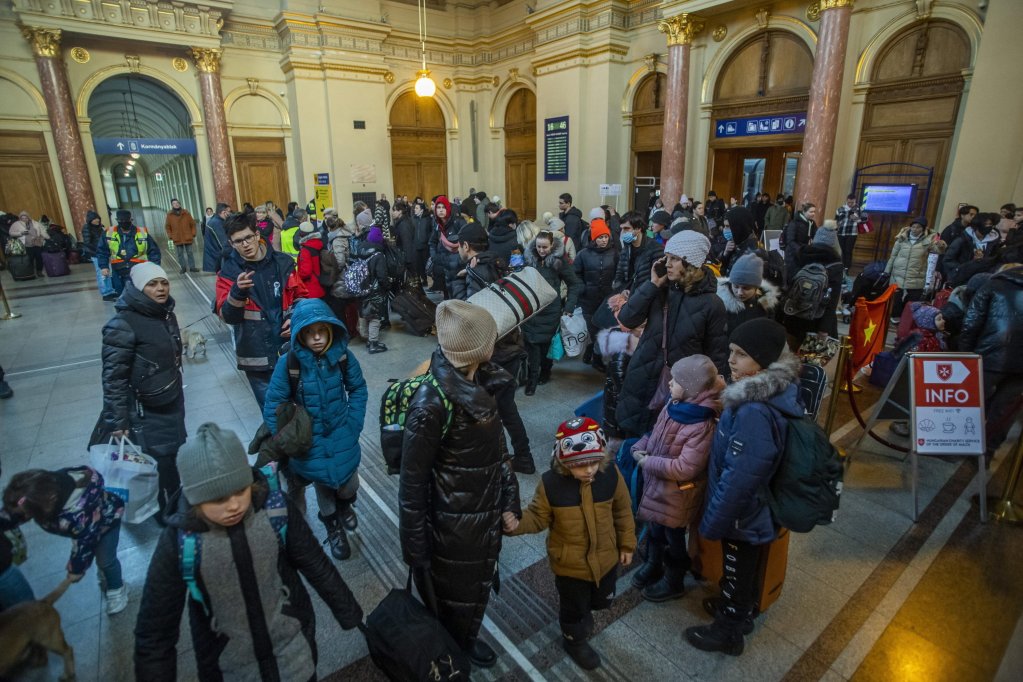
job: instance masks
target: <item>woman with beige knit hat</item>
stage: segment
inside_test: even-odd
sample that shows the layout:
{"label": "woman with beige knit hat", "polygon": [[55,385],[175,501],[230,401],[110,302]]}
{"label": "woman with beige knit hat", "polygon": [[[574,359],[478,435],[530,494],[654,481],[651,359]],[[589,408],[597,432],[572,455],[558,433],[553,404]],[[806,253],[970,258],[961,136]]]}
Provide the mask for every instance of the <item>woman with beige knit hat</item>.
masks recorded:
{"label": "woman with beige knit hat", "polygon": [[411,567],[418,588],[427,604],[477,667],[491,667],[496,661],[496,653],[477,637],[494,579],[502,538],[502,512],[521,515],[517,483],[506,449],[494,394],[514,381],[509,373],[489,362],[497,336],[496,322],[484,308],[459,300],[448,300],[437,306],[436,323],[439,348],[434,352],[429,371],[436,382],[423,382],[411,399],[406,417],[400,480],[400,535],[404,561]]}

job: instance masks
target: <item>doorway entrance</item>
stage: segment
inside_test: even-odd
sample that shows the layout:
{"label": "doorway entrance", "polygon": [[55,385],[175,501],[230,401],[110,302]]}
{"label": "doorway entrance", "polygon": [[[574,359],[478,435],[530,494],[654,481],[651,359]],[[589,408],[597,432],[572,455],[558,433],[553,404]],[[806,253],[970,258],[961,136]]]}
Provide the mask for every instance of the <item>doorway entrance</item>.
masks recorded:
{"label": "doorway entrance", "polygon": [[536,151],[537,147],[536,116],[536,98],[534,93],[527,89],[520,89],[512,95],[506,111],[504,124],[505,148],[506,206],[514,210],[521,220],[536,218],[536,198],[537,170]]}
{"label": "doorway entrance", "polygon": [[735,197],[743,206],[752,202],[757,193],[768,192],[772,198],[781,193],[788,197],[794,191],[798,161],[802,147],[801,142],[779,146],[715,149],[713,155],[712,187],[725,199]]}
{"label": "doorway entrance", "polygon": [[447,193],[446,123],[441,108],[432,97],[420,97],[410,90],[396,99],[389,115],[394,196],[422,197],[428,200],[434,196]]}

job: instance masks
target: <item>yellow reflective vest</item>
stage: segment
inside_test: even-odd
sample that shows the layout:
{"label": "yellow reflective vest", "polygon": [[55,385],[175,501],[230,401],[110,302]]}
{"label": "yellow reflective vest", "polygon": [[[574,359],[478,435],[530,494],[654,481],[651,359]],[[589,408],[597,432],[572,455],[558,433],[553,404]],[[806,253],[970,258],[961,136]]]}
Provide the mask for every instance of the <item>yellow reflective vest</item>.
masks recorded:
{"label": "yellow reflective vest", "polygon": [[[126,254],[122,248],[122,236],[116,225],[106,229],[105,239],[107,240],[110,254],[110,265],[124,264]],[[148,261],[148,240],[149,236],[148,229],[144,227],[136,227],[135,240],[136,254],[128,259],[131,263],[140,263]]]}

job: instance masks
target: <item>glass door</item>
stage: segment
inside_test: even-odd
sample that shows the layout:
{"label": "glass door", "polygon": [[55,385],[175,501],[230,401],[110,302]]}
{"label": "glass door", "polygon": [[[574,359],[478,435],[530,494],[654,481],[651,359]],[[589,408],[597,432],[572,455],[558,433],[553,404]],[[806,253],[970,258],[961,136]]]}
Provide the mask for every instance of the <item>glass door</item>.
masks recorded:
{"label": "glass door", "polygon": [[762,157],[758,157],[752,158],[748,157],[743,159],[743,196],[741,201],[744,206],[749,207],[755,203],[756,195],[762,192],[764,179],[764,175],[766,168],[766,158]]}

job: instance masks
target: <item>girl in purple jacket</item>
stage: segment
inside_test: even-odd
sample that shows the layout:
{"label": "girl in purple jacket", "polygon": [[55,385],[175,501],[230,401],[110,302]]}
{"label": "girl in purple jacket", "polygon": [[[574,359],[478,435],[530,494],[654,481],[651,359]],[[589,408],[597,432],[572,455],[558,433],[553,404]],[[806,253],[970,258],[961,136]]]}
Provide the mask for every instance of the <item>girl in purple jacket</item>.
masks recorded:
{"label": "girl in purple jacket", "polygon": [[652,431],[641,438],[632,448],[632,455],[643,471],[644,485],[638,512],[639,519],[649,522],[649,542],[646,560],[633,577],[632,583],[648,601],[660,602],[678,598],[684,594],[684,576],[691,563],[687,550],[686,527],[700,514],[706,482],[705,472],[717,418],[721,408],[718,398],[725,385],[713,362],[705,355],[692,355],[673,363],[669,385],[671,399],[662,410]]}

